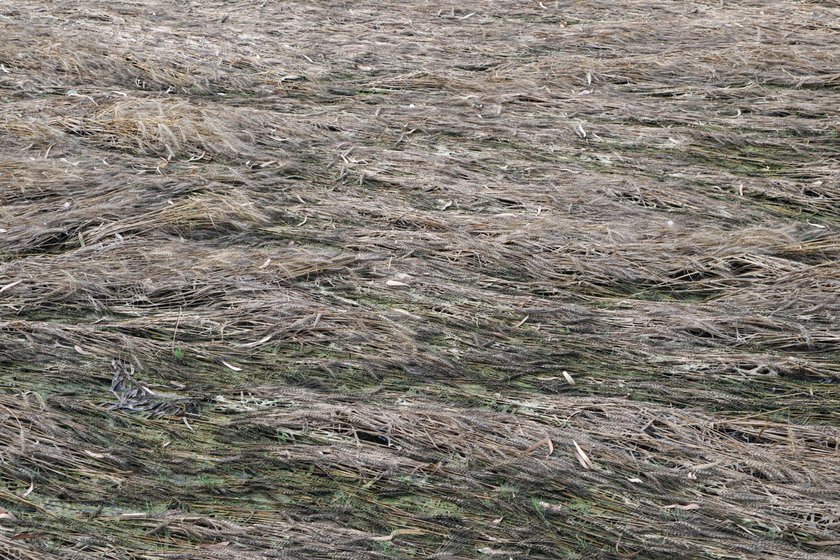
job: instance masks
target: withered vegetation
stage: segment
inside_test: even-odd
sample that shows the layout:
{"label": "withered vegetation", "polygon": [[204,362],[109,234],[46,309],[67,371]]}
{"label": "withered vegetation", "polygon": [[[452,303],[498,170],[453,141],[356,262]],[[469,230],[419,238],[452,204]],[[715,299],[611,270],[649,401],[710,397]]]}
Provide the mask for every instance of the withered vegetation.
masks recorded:
{"label": "withered vegetation", "polygon": [[0,557],[17,559],[406,558],[836,558],[840,551],[840,140],[840,9],[836,2],[661,1],[339,2],[88,0],[83,2],[4,0],[0,13]]}

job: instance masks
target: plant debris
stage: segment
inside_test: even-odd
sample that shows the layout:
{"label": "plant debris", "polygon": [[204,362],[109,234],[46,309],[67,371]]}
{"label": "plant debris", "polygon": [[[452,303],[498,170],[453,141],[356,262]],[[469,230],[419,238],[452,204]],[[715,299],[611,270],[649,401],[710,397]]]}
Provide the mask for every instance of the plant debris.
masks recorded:
{"label": "plant debris", "polygon": [[0,11],[0,557],[22,559],[493,558],[830,559],[840,554],[840,113],[840,8],[829,2],[484,2],[460,8],[433,2],[85,1],[6,0]]}

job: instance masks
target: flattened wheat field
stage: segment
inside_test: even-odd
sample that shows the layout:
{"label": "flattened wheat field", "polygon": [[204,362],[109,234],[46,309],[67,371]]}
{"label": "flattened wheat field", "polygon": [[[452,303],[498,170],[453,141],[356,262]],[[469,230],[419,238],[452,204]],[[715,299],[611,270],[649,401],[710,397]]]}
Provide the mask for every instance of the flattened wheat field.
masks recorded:
{"label": "flattened wheat field", "polygon": [[838,1],[487,1],[5,0],[0,5],[0,558],[17,559],[733,559],[831,559],[840,556],[840,7]]}

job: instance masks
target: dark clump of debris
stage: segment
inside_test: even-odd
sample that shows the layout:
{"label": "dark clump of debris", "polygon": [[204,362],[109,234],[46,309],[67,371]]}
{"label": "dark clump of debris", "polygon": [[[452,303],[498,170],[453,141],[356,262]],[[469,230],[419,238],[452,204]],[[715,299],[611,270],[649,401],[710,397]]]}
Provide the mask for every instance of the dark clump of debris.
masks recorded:
{"label": "dark clump of debris", "polygon": [[156,392],[138,382],[134,377],[135,369],[132,364],[116,360],[111,361],[114,373],[111,385],[111,390],[118,399],[118,403],[109,405],[108,409],[144,413],[154,417],[196,415],[199,409],[199,402],[194,399],[169,393]]}

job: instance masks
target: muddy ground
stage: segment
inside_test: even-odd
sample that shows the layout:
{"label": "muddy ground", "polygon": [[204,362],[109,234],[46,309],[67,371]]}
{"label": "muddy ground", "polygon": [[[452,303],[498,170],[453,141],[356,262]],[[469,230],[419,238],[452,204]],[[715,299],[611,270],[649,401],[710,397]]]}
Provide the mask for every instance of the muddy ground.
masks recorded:
{"label": "muddy ground", "polygon": [[312,558],[752,558],[836,558],[840,551],[840,157],[840,8],[836,2],[665,2],[649,0],[567,2],[105,1],[5,0],[0,12],[0,557],[17,559]]}

